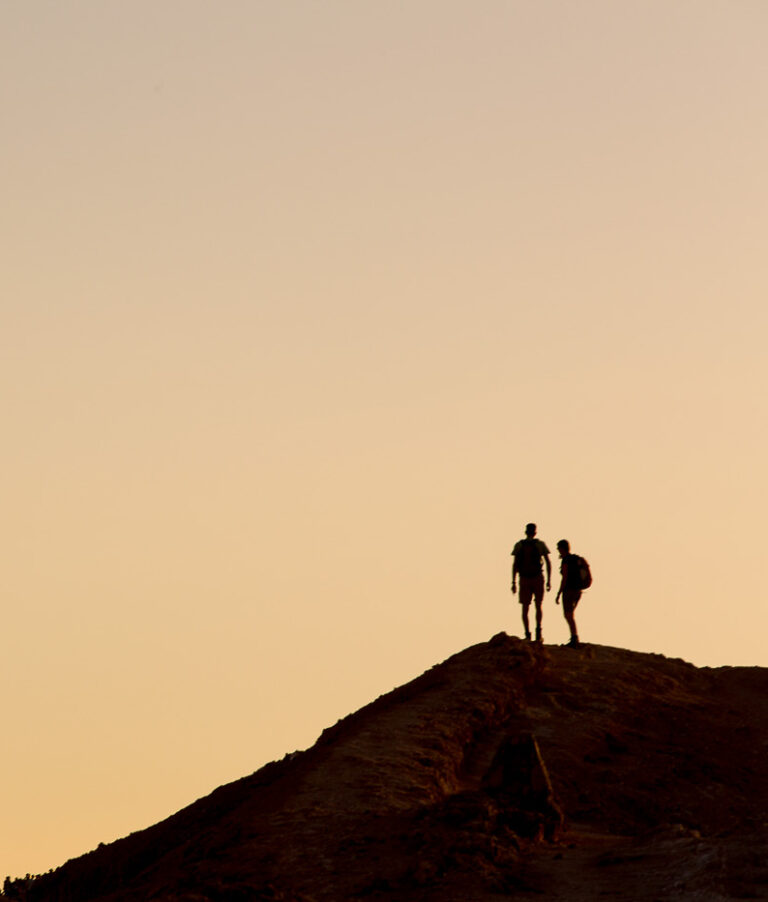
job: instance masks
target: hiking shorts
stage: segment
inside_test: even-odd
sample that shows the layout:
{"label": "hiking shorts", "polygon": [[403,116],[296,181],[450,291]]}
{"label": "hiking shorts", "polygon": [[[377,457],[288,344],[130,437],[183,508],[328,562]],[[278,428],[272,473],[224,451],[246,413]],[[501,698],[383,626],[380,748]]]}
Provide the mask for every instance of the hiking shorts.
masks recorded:
{"label": "hiking shorts", "polygon": [[544,594],[544,579],[543,574],[533,577],[519,576],[519,603],[526,607],[530,605],[533,598],[537,606],[541,605]]}
{"label": "hiking shorts", "polygon": [[580,599],[582,593],[581,589],[566,588],[563,592],[562,601],[564,613],[568,614],[572,614],[576,607]]}

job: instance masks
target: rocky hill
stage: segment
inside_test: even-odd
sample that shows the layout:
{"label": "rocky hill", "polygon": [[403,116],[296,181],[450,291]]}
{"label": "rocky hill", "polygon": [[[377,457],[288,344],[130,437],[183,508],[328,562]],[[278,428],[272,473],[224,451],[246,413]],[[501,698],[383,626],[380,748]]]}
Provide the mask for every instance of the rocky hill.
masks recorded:
{"label": "rocky hill", "polygon": [[98,849],[25,886],[8,883],[7,893],[34,902],[339,902],[352,899],[406,902],[489,902],[503,898],[539,898],[585,902],[603,898],[657,900],[768,899],[768,671],[758,668],[698,669],[682,661],[601,646],[565,647],[537,646],[501,634],[453,657],[327,729],[311,749],[289,756],[215,792],[155,826]]}

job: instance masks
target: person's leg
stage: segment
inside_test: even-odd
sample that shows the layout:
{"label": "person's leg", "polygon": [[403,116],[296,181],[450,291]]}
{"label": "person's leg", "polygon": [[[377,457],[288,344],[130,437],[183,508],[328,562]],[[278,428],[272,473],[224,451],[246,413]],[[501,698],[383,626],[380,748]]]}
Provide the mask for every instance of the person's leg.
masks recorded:
{"label": "person's leg", "polygon": [[544,592],[544,580],[543,575],[535,581],[533,591],[536,613],[536,642],[542,642],[542,620],[543,612],[542,608]]}
{"label": "person's leg", "polygon": [[524,628],[524,634],[526,639],[530,641],[531,637],[529,619],[529,615],[530,603],[526,604],[522,604],[522,617]]}
{"label": "person's leg", "polygon": [[563,612],[570,631],[570,644],[575,646],[579,644],[579,640],[574,613],[580,597],[580,592],[575,593],[566,591],[563,596]]}
{"label": "person's leg", "polygon": [[525,577],[521,577],[519,587],[519,600],[522,607],[522,616],[526,639],[530,641],[531,637],[529,618],[529,611],[531,602],[533,595],[533,588],[530,580]]}

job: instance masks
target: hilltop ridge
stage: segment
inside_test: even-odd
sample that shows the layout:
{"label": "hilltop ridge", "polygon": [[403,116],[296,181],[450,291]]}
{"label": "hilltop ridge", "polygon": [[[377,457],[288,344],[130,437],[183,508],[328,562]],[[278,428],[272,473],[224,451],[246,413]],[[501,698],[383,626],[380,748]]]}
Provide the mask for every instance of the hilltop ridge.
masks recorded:
{"label": "hilltop ridge", "polygon": [[608,894],[618,898],[711,900],[768,897],[768,767],[768,671],[758,668],[698,668],[679,660],[590,644],[578,649],[532,644],[501,634],[453,656],[325,730],[315,745],[217,790],[156,825],[87,854],[34,881],[27,891],[28,902],[144,902],[222,902],[378,900],[487,900],[536,894],[576,902]]}

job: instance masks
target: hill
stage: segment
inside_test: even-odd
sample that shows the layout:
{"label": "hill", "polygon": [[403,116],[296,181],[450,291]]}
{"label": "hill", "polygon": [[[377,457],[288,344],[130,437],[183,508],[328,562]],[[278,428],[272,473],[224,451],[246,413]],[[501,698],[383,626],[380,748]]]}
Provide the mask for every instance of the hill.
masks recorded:
{"label": "hill", "polygon": [[758,668],[698,669],[682,661],[602,646],[565,647],[537,646],[501,634],[454,656],[325,730],[315,745],[219,789],[157,825],[73,860],[28,886],[8,884],[7,892],[36,902],[339,902],[350,899],[458,902],[537,897],[578,902],[600,898],[713,900],[768,897],[768,671]]}

